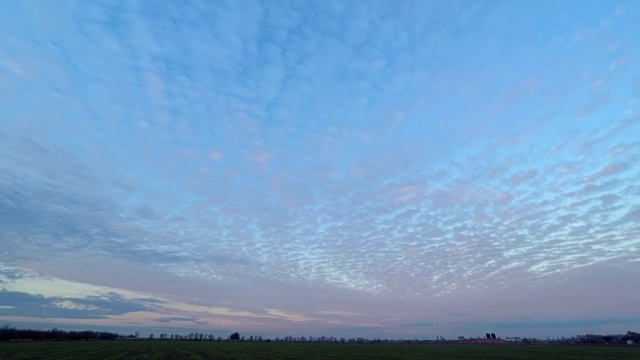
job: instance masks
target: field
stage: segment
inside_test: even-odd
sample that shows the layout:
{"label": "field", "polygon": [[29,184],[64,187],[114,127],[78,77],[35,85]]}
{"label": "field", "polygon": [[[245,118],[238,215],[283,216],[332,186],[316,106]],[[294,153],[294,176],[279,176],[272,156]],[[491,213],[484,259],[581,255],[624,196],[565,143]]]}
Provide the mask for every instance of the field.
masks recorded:
{"label": "field", "polygon": [[536,345],[467,345],[425,344],[348,344],[282,343],[255,343],[152,341],[90,341],[86,342],[22,342],[0,343],[0,359],[44,359],[51,360],[66,359],[70,360],[93,359],[164,359],[168,360],[187,359],[434,359],[588,359],[640,359],[640,347],[606,346]]}

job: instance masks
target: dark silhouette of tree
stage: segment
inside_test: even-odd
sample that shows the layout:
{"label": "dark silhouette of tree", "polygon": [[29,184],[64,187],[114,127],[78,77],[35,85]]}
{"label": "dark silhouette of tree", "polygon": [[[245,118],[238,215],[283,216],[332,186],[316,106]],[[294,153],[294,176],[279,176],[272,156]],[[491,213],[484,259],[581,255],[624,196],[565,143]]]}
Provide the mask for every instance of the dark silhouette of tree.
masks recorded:
{"label": "dark silhouette of tree", "polygon": [[[122,335],[115,333],[91,331],[66,331],[54,328],[50,330],[18,329],[6,325],[0,328],[0,342],[5,341],[83,341],[94,340],[139,339],[139,333],[128,335]],[[640,333],[629,331],[625,334],[609,334],[605,335],[593,334],[580,335],[568,338],[559,338],[543,340],[532,338],[511,338],[512,340],[525,344],[537,344],[541,343],[556,344],[592,344],[631,345],[640,343]],[[404,343],[423,342],[417,339],[409,340],[388,340],[360,338],[340,338],[320,336],[298,337],[287,336],[274,338],[276,342],[306,342],[375,343],[385,342]],[[186,335],[159,333],[159,340],[195,340],[200,341],[207,340],[214,341],[214,336],[201,333],[191,333]],[[228,336],[229,341],[244,341],[245,337],[236,332]],[[271,339],[264,339],[260,336],[251,335],[245,338],[249,341],[258,342],[262,341],[271,342]],[[149,333],[149,339],[156,339],[155,334]],[[216,340],[222,340],[221,336]],[[425,342],[432,342],[425,339]]]}
{"label": "dark silhouette of tree", "polygon": [[626,335],[624,335],[623,339],[625,342],[630,340],[634,342],[635,343],[640,343],[640,333],[635,332],[631,331],[628,331]]}
{"label": "dark silhouette of tree", "polygon": [[21,340],[105,340],[114,340],[123,337],[117,333],[88,331],[65,331],[57,329],[46,330],[24,329],[18,329],[5,325],[0,330],[0,341]]}

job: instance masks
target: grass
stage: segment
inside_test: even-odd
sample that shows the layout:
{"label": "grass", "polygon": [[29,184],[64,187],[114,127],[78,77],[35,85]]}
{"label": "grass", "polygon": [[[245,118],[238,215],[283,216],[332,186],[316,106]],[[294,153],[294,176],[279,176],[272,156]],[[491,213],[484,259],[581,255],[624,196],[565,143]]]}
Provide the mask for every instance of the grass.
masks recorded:
{"label": "grass", "polygon": [[106,359],[112,360],[123,359],[176,360],[181,359],[416,359],[440,360],[445,359],[557,359],[640,359],[640,347],[607,346],[547,345],[523,345],[417,344],[344,344],[332,343],[328,344],[304,343],[251,343],[164,341],[89,341],[85,342],[22,342],[0,343],[0,359],[14,360],[27,359],[59,360]]}

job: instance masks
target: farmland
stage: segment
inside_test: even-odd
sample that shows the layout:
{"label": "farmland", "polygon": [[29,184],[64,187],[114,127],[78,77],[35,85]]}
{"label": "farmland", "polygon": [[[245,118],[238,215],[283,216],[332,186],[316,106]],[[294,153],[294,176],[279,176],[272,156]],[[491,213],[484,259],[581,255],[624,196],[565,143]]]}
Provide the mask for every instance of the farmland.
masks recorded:
{"label": "farmland", "polygon": [[351,359],[546,359],[640,359],[640,347],[565,345],[522,345],[400,344],[280,343],[207,342],[169,341],[63,341],[61,342],[10,342],[0,343],[0,359],[48,359],[52,360],[109,359],[168,359]]}

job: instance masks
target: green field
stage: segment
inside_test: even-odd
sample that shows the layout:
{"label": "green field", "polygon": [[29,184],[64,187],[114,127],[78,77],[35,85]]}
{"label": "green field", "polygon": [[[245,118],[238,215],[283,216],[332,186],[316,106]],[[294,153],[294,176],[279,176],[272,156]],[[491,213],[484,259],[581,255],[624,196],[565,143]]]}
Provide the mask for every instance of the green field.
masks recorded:
{"label": "green field", "polygon": [[634,359],[640,359],[640,347],[606,346],[536,345],[455,345],[433,344],[368,344],[264,343],[196,342],[164,341],[90,341],[86,342],[22,342],[0,343],[0,359],[44,359],[51,360],[66,359],[70,360],[91,359],[254,359],[448,359]]}

